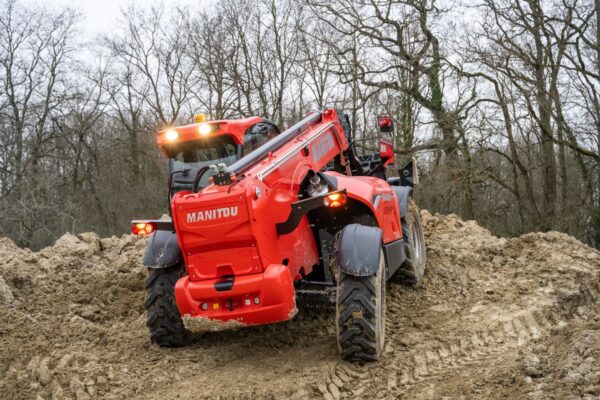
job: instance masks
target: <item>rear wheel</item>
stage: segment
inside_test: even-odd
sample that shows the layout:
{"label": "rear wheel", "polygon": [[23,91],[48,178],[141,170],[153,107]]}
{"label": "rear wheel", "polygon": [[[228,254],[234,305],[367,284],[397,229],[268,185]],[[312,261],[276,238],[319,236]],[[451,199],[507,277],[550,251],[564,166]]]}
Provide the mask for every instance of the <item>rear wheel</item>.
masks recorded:
{"label": "rear wheel", "polygon": [[425,273],[426,257],[426,250],[424,234],[420,216],[420,211],[414,200],[411,198],[408,205],[408,214],[402,218],[402,232],[405,243],[407,252],[407,258],[395,276],[400,280],[415,285],[420,283]]}
{"label": "rear wheel", "polygon": [[161,347],[178,347],[185,346],[189,341],[189,335],[182,323],[181,317],[175,301],[174,292],[174,286],[178,279],[182,274],[182,267],[179,266],[162,269],[148,269],[148,275],[145,282],[146,296],[144,306],[147,312],[147,325],[150,331],[151,342]]}
{"label": "rear wheel", "polygon": [[383,351],[385,332],[385,264],[383,252],[381,250],[378,270],[374,275],[363,277],[353,276],[340,271],[339,275],[336,299],[336,321],[338,346],[343,359],[350,361],[374,361],[379,359]]}

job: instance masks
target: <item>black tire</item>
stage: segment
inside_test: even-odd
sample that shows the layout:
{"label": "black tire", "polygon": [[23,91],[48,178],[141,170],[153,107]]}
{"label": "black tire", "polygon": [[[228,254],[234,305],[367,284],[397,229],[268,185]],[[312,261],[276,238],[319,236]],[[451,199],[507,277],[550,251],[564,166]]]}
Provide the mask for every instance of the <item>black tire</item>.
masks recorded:
{"label": "black tire", "polygon": [[175,283],[182,274],[182,267],[177,266],[163,269],[148,269],[148,274],[145,281],[146,297],[144,305],[147,312],[147,323],[150,333],[151,342],[161,347],[181,347],[189,344],[189,334],[185,328],[175,301],[174,292]]}
{"label": "black tire", "polygon": [[365,277],[358,277],[346,274],[340,270],[337,287],[336,302],[336,322],[338,346],[343,359],[350,361],[377,361],[383,352],[385,337],[385,265],[383,251],[381,251],[378,271],[373,275]]}
{"label": "black tire", "polygon": [[401,220],[403,238],[404,238],[407,258],[394,277],[394,281],[400,281],[414,285],[418,285],[421,282],[425,272],[426,262],[426,248],[424,234],[420,216],[420,211],[414,200],[411,198],[408,205],[408,214]]}

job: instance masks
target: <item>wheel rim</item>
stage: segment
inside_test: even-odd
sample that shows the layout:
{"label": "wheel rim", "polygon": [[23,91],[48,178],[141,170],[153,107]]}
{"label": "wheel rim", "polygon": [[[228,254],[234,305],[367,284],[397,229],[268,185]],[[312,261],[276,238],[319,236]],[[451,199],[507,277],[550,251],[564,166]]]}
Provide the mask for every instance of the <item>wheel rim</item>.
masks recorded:
{"label": "wheel rim", "polygon": [[412,235],[411,233],[413,244],[413,252],[412,256],[414,264],[419,264],[422,259],[422,241],[419,229],[417,225],[414,222],[412,225]]}

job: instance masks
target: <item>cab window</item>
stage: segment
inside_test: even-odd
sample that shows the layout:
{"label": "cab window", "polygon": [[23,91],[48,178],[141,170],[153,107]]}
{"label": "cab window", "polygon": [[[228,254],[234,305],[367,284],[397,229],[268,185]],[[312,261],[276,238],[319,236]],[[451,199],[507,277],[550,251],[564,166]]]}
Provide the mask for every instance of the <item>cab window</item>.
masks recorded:
{"label": "cab window", "polygon": [[173,158],[177,167],[183,168],[187,165],[191,164],[197,167],[213,164],[224,163],[228,165],[235,161],[236,151],[236,147],[231,137],[226,136],[212,138],[209,140],[200,140],[181,143],[173,152]]}
{"label": "cab window", "polygon": [[244,145],[243,143],[244,154],[247,154],[261,146],[279,134],[278,128],[274,125],[270,123],[266,122],[261,122],[254,125],[247,130],[244,136]]}
{"label": "cab window", "polygon": [[[172,193],[182,190],[190,190],[196,173],[202,167],[224,163],[229,166],[236,161],[238,157],[238,147],[229,135],[213,137],[208,140],[204,139],[193,141],[179,143],[173,146],[170,150],[171,156],[170,167],[170,171],[175,171],[188,169],[191,171],[185,175],[179,174],[173,178]],[[209,185],[209,177],[214,173],[210,169],[202,177],[199,183],[199,187],[203,187]]]}

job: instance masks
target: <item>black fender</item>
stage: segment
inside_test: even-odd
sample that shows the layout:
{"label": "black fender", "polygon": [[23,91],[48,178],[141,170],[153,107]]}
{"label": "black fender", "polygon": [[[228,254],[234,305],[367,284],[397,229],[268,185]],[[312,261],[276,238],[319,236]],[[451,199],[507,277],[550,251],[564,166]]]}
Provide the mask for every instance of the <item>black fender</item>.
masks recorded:
{"label": "black fender", "polygon": [[400,210],[400,214],[401,218],[407,217],[408,213],[408,204],[413,191],[413,188],[409,186],[391,186],[395,193],[397,198],[398,203]]}
{"label": "black fender", "polygon": [[360,277],[372,275],[376,273],[379,267],[381,253],[382,233],[381,229],[377,227],[373,227],[356,224],[349,224],[342,229],[338,238],[336,259],[338,267],[345,273],[351,275]]}
{"label": "black fender", "polygon": [[152,269],[158,269],[167,268],[178,264],[182,262],[182,255],[181,250],[178,244],[177,237],[175,233],[171,231],[161,230],[157,230],[151,235],[147,246],[145,252],[143,261],[145,266]]}

